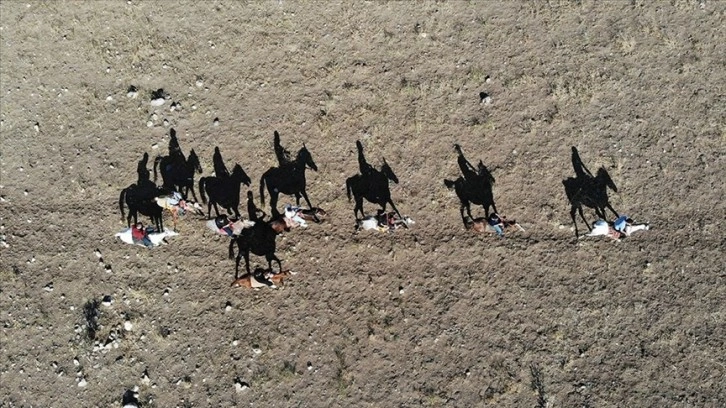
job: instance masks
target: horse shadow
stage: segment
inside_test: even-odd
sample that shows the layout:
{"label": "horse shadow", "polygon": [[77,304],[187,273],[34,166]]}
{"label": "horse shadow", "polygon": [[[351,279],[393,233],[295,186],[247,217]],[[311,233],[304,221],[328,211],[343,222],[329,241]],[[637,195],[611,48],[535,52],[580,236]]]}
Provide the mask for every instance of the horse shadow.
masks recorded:
{"label": "horse shadow", "polygon": [[157,167],[159,168],[163,181],[162,186],[166,189],[178,191],[182,194],[183,198],[187,199],[190,190],[194,201],[198,201],[194,189],[194,176],[195,172],[201,174],[202,168],[198,157],[194,149],[191,150],[189,156],[185,157],[179,145],[175,129],[170,129],[169,156],[157,156],[154,162],[154,180],[157,180]]}
{"label": "horse shadow", "polygon": [[[211,219],[211,208],[214,207],[216,215],[220,216],[218,205],[223,207],[229,215],[233,213],[238,218],[240,217],[239,208],[241,184],[249,185],[252,183],[250,178],[239,164],[235,164],[232,172],[225,175],[226,169],[222,160],[218,147],[215,147],[214,161],[215,167],[215,176],[202,177],[199,181],[199,190],[202,202],[208,205],[208,212],[207,217]],[[225,171],[217,171],[223,168]],[[218,165],[222,166],[218,169]]]}
{"label": "horse shadow", "polygon": [[[130,185],[121,191],[118,202],[122,220],[126,219],[127,224],[130,228],[132,217],[135,225],[138,221],[138,213],[150,217],[152,223],[158,232],[163,231],[163,225],[162,208],[156,203],[155,198],[166,193],[164,189],[159,188],[150,178],[150,172],[147,167],[149,157],[148,153],[144,153],[142,159],[138,162],[137,169],[138,178],[136,183]],[[128,216],[125,216],[124,209],[124,204],[129,208]]]}
{"label": "horse shadow", "polygon": [[480,160],[476,168],[466,159],[460,146],[457,143],[454,147],[458,155],[457,160],[462,175],[455,180],[444,179],[444,183],[447,188],[454,190],[461,203],[460,208],[461,216],[465,226],[469,225],[464,213],[465,209],[469,220],[478,219],[472,216],[471,209],[471,204],[480,205],[484,208],[485,218],[489,216],[489,208],[491,207],[494,213],[498,212],[494,201],[493,192],[493,186],[495,179],[489,169]]}
{"label": "horse shadow", "polygon": [[264,206],[265,200],[264,191],[266,186],[270,199],[271,215],[273,218],[280,215],[277,206],[280,193],[288,195],[294,195],[296,199],[296,203],[299,207],[301,197],[304,198],[309,208],[313,208],[306,191],[306,177],[305,173],[307,168],[317,171],[318,169],[310,153],[304,144],[302,148],[298,151],[295,160],[289,160],[289,153],[280,145],[279,134],[275,131],[275,150],[279,163],[279,167],[273,167],[267,170],[260,178],[260,194],[261,202]]}
{"label": "horse shadow", "polygon": [[354,213],[356,220],[359,220],[358,215],[359,211],[362,219],[366,217],[363,207],[363,201],[364,199],[372,203],[380,205],[384,214],[388,203],[400,218],[403,218],[393,202],[391,198],[389,183],[391,181],[398,185],[399,180],[385,159],[383,157],[383,164],[379,170],[368,163],[363,152],[363,147],[361,141],[356,141],[356,145],[358,152],[359,169],[360,173],[346,179],[346,191],[349,202],[353,196],[355,202]]}
{"label": "horse shadow", "polygon": [[[250,253],[260,256],[264,256],[268,262],[268,268],[272,271],[272,262],[275,261],[278,265],[280,273],[282,271],[281,260],[275,255],[277,233],[272,227],[269,222],[265,222],[258,218],[254,226],[242,230],[240,235],[233,237],[229,244],[229,259],[236,259],[235,270],[235,280],[238,276],[240,260],[244,257],[245,260],[246,272],[250,274]],[[255,208],[252,192],[248,192],[248,209]],[[236,258],[234,252],[234,246],[236,243],[238,250]]]}
{"label": "horse shadow", "polygon": [[618,192],[617,187],[607,171],[604,167],[600,167],[594,176],[585,166],[580,157],[577,148],[573,146],[572,149],[571,161],[575,172],[575,177],[569,177],[563,180],[565,191],[571,206],[570,214],[575,228],[575,234],[579,237],[579,232],[576,219],[576,212],[578,212],[589,231],[593,230],[584,215],[582,207],[592,208],[600,219],[607,220],[606,208],[614,213],[616,217],[620,217],[618,213],[609,202],[608,189]]}

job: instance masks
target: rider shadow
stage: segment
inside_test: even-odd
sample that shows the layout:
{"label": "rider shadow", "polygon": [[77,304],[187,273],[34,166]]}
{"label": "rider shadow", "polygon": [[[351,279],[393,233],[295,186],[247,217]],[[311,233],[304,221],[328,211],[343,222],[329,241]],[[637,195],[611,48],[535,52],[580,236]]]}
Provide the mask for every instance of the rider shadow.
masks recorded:
{"label": "rider shadow", "polygon": [[159,189],[151,179],[150,175],[150,171],[147,167],[149,159],[149,155],[145,152],[142,158],[137,165],[137,180],[135,188],[141,196],[149,198],[155,197]]}
{"label": "rider shadow", "polygon": [[576,176],[563,180],[565,191],[571,206],[570,214],[575,228],[575,234],[579,237],[579,232],[577,227],[576,214],[578,211],[588,230],[592,231],[592,228],[585,217],[582,208],[584,206],[593,209],[597,217],[603,220],[607,220],[606,208],[610,210],[618,217],[619,215],[609,202],[608,189],[618,192],[617,187],[604,167],[600,167],[595,176],[589,171],[580,158],[578,150],[573,145],[571,159],[574,171]]}
{"label": "rider shadow", "polygon": [[277,208],[279,194],[294,195],[296,199],[296,203],[299,207],[301,197],[304,198],[309,208],[313,208],[306,191],[306,177],[305,173],[307,168],[317,171],[318,169],[310,153],[304,144],[297,154],[294,160],[289,160],[290,155],[280,143],[279,133],[275,131],[275,152],[279,163],[279,167],[273,167],[269,169],[261,176],[260,183],[260,199],[263,206],[265,202],[264,190],[266,186],[270,197],[271,217],[274,218],[280,216],[280,212]]}
{"label": "rider shadow", "polygon": [[363,210],[363,199],[375,204],[381,205],[382,213],[385,213],[387,204],[390,204],[400,219],[403,218],[393,202],[391,196],[389,184],[389,180],[398,185],[399,180],[384,158],[380,171],[368,163],[363,152],[363,147],[361,141],[356,141],[356,145],[358,152],[358,160],[360,173],[346,179],[346,190],[349,201],[352,195],[355,201],[354,214],[357,221],[359,211],[361,215],[360,219],[366,218],[366,215]]}
{"label": "rider shadow", "polygon": [[154,162],[154,181],[157,177],[157,167],[159,167],[163,182],[163,188],[172,191],[179,191],[186,200],[190,190],[194,201],[197,200],[194,187],[194,176],[195,172],[201,174],[202,168],[198,157],[193,148],[190,152],[189,157],[185,157],[181,149],[174,129],[170,129],[169,156],[157,156]]}
{"label": "rider shadow", "polygon": [[221,178],[230,176],[230,173],[225,165],[225,164],[218,146],[215,146],[215,148],[213,156],[213,160],[214,176]]}
{"label": "rider shadow", "polygon": [[[463,221],[466,227],[469,220],[477,219],[472,216],[471,209],[471,204],[481,205],[485,212],[485,218],[489,217],[489,208],[491,207],[494,213],[498,212],[494,201],[493,192],[493,186],[495,179],[489,169],[480,160],[476,168],[465,158],[460,146],[456,143],[455,149],[458,154],[457,161],[462,175],[455,180],[444,179],[444,184],[450,189],[454,189],[461,203],[460,210]],[[464,213],[465,209],[469,218],[467,219]]]}
{"label": "rider shadow", "polygon": [[287,166],[292,161],[291,157],[291,153],[281,145],[280,137],[279,133],[275,129],[274,134],[274,148],[275,154],[279,164],[279,167]]}

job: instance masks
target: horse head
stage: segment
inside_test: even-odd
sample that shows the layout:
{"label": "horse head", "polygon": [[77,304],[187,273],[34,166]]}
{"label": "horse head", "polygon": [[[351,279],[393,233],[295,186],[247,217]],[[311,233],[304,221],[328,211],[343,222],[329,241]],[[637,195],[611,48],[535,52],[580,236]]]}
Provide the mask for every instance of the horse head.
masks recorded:
{"label": "horse head", "polygon": [[251,178],[247,175],[239,164],[236,164],[233,170],[231,175],[232,179],[240,183],[242,183],[248,186],[250,186],[251,182]]}
{"label": "horse head", "polygon": [[600,167],[597,172],[596,179],[599,185],[602,185],[608,187],[614,191],[614,193],[618,191],[617,187],[607,171],[604,167]]}
{"label": "horse head", "polygon": [[303,143],[303,147],[299,151],[296,158],[296,162],[300,165],[306,166],[315,171],[318,171],[317,165],[315,163],[310,153]]}
{"label": "horse head", "polygon": [[201,174],[203,170],[202,169],[200,161],[194,149],[193,148],[190,152],[189,156],[187,159],[187,164],[190,169],[192,169],[198,173]]}
{"label": "horse head", "polygon": [[381,168],[381,173],[382,173],[390,180],[396,184],[400,183],[397,177],[385,159],[384,157],[383,159],[383,164]]}

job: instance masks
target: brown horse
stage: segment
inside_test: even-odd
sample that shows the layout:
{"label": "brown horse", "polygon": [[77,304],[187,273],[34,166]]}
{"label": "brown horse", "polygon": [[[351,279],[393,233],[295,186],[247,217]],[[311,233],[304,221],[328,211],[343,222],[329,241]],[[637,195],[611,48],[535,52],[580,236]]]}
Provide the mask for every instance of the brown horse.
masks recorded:
{"label": "brown horse", "polygon": [[[258,280],[254,274],[250,274],[248,273],[237,279],[232,282],[231,286],[234,287],[258,288],[270,286],[265,283]],[[297,274],[287,270],[276,274],[274,274],[270,271],[264,272],[264,277],[274,284],[270,288],[276,288],[279,286],[284,286],[284,281],[285,277]]]}

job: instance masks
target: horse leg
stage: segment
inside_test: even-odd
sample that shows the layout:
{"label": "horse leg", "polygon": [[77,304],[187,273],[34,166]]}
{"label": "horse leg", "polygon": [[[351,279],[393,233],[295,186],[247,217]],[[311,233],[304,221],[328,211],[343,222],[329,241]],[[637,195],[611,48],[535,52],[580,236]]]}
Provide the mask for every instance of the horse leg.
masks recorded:
{"label": "horse leg", "polygon": [[[296,201],[296,206],[300,207],[300,200],[301,196],[300,193],[295,193]],[[309,207],[311,207],[309,200],[305,200],[309,202],[308,203]]]}
{"label": "horse leg", "polygon": [[471,212],[470,203],[469,201],[466,201],[462,202],[462,213],[465,208],[467,213],[467,214],[472,220],[474,219]]}
{"label": "horse leg", "polygon": [[[392,200],[392,199],[388,198],[388,203],[390,203],[393,209],[396,213],[398,215],[399,219],[403,220],[403,218],[399,211],[397,209]],[[385,202],[384,204],[384,213],[385,211]],[[404,223],[404,224],[406,227],[408,226]]]}
{"label": "horse leg", "polygon": [[244,250],[244,254],[246,265],[246,271],[249,276],[251,274],[250,265],[250,256],[249,249],[245,251]]}
{"label": "horse leg", "polygon": [[584,215],[581,205],[579,208],[578,206],[579,213],[582,219],[589,231],[592,231],[592,228],[584,216]]}
{"label": "horse leg", "polygon": [[[609,202],[607,202],[606,205],[606,207],[612,211],[615,215],[616,218],[620,217],[619,216],[618,212],[613,208]],[[603,211],[604,213],[604,210]]]}
{"label": "horse leg", "polygon": [[191,190],[192,197],[195,202],[198,202],[193,184],[192,182],[192,184],[187,186],[187,196]]}
{"label": "horse leg", "polygon": [[235,238],[231,239],[230,240],[228,251],[228,257],[229,259],[233,259],[235,258],[234,251],[234,244],[237,243],[240,255],[242,251],[241,248],[241,244],[236,240],[240,238],[234,239]]}
{"label": "horse leg", "polygon": [[573,206],[572,205],[570,213],[575,229],[576,237],[579,237],[579,232],[577,227],[576,216],[577,207]]}
{"label": "horse leg", "polygon": [[[497,210],[496,206],[493,200],[491,202],[491,206],[495,214],[499,214]],[[488,209],[488,205],[486,209],[485,207],[485,212],[487,217],[489,216]]]}
{"label": "horse leg", "polygon": [[355,196],[355,200],[354,215],[357,220],[357,215],[359,210],[360,211],[361,217],[361,219],[365,218],[365,214],[363,210],[363,198],[359,196]]}
{"label": "horse leg", "polygon": [[[302,196],[305,200],[311,210],[313,209],[313,207],[311,203],[305,190],[301,191],[303,192],[297,194],[298,198],[298,207],[299,205],[299,195],[301,194]],[[317,223],[321,222],[317,215],[317,211],[313,212],[313,218],[316,223]]]}
{"label": "horse leg", "polygon": [[152,217],[152,221],[155,221],[156,227],[158,232],[160,233],[164,231],[163,226],[163,218],[161,210],[156,216]]}
{"label": "horse leg", "polygon": [[279,197],[279,192],[270,189],[268,184],[268,191],[270,195],[270,201],[271,213],[273,217],[276,217],[280,215],[280,214],[277,208],[277,204]]}
{"label": "horse leg", "polygon": [[279,270],[278,274],[282,272],[281,262],[279,258],[273,253],[271,254],[267,254],[266,256],[268,263],[268,267],[271,272],[272,272],[272,260],[276,261],[278,265]]}

